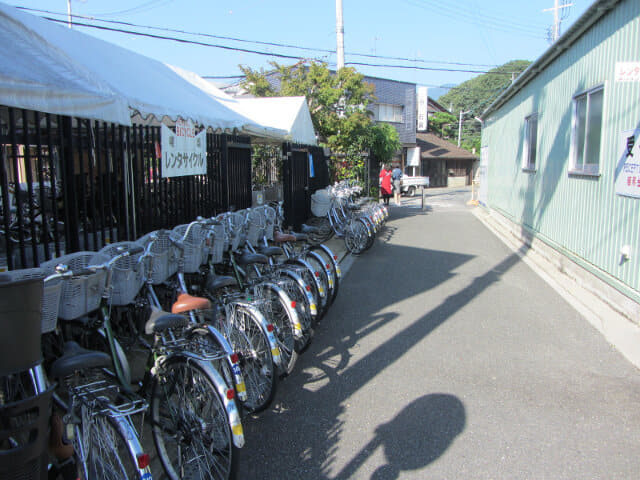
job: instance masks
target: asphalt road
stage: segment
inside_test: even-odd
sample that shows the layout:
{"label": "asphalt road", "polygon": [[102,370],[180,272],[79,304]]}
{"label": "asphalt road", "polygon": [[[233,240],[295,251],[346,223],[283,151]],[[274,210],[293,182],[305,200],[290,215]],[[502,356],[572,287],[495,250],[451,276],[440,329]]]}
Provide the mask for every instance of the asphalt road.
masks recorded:
{"label": "asphalt road", "polygon": [[423,210],[420,198],[404,199],[402,207],[391,207],[391,217],[372,249],[353,262],[341,286],[338,299],[320,325],[310,348],[302,355],[292,375],[281,383],[272,409],[244,420],[246,441],[238,479],[536,479],[640,479],[640,372],[628,363],[590,325],[472,214],[465,204],[470,192],[466,191],[430,190]]}

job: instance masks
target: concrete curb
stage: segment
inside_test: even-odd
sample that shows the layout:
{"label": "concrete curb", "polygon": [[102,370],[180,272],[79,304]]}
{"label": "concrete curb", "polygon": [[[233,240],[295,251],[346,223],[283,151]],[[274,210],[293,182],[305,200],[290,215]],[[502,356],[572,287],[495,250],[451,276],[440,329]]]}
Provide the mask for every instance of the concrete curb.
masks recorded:
{"label": "concrete curb", "polygon": [[527,245],[505,225],[495,218],[492,213],[479,206],[471,211],[481,222],[510,248],[521,257],[524,262],[552,287],[595,328],[633,365],[640,369],[640,327],[601,298],[585,287],[578,281],[574,271],[574,275],[568,274],[566,270],[561,270],[543,253],[535,242],[531,245]]}

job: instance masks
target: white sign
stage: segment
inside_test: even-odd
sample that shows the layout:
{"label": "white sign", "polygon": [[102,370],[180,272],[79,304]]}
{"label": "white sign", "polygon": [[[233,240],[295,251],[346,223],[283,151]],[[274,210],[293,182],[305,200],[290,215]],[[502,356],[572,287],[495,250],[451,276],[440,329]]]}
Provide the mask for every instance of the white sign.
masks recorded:
{"label": "white sign", "polygon": [[615,67],[615,82],[640,82],[640,62],[616,62]]}
{"label": "white sign", "polygon": [[628,130],[621,133],[620,138],[619,156],[616,170],[615,193],[620,195],[640,198],[640,127],[635,130]]}
{"label": "white sign", "polygon": [[408,148],[407,149],[407,166],[415,167],[419,167],[420,165],[420,147],[410,147]]}
{"label": "white sign", "polygon": [[206,129],[196,135],[194,125],[189,121],[178,120],[176,123],[176,132],[171,131],[168,127],[163,124],[161,128],[162,177],[171,177],[206,174],[207,168],[206,139]]}
{"label": "white sign", "polygon": [[421,86],[417,88],[417,131],[426,131],[428,127],[428,87]]}

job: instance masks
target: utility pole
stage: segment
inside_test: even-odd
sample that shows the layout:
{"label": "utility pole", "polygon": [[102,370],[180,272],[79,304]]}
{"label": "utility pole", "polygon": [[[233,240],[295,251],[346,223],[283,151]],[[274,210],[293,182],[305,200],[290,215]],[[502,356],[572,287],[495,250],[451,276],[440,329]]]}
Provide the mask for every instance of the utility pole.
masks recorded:
{"label": "utility pole", "polygon": [[344,32],[343,15],[342,0],[336,0],[336,22],[337,44],[337,70],[343,69],[344,65]]}
{"label": "utility pole", "polygon": [[560,36],[560,25],[562,20],[560,17],[560,9],[567,8],[573,6],[573,3],[559,5],[559,0],[554,0],[554,7],[542,10],[544,12],[553,11],[554,15],[554,24],[552,34],[551,43],[555,42]]}
{"label": "utility pole", "polygon": [[471,112],[472,111],[464,111],[460,110],[459,119],[458,141],[458,143],[457,144],[459,148],[461,145],[461,137],[462,125],[462,121],[463,115],[464,115]]}
{"label": "utility pole", "polygon": [[72,24],[71,5],[71,0],[67,0],[67,4],[68,22],[68,28],[72,29]]}

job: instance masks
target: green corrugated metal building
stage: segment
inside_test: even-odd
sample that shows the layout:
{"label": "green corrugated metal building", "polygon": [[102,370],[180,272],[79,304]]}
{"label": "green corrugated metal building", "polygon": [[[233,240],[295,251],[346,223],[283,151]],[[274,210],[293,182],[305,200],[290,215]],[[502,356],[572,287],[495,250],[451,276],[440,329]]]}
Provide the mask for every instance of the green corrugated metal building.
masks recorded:
{"label": "green corrugated metal building", "polygon": [[524,240],[556,255],[556,266],[570,271],[582,283],[635,323],[640,323],[640,0],[598,0],[483,113],[479,201]]}

